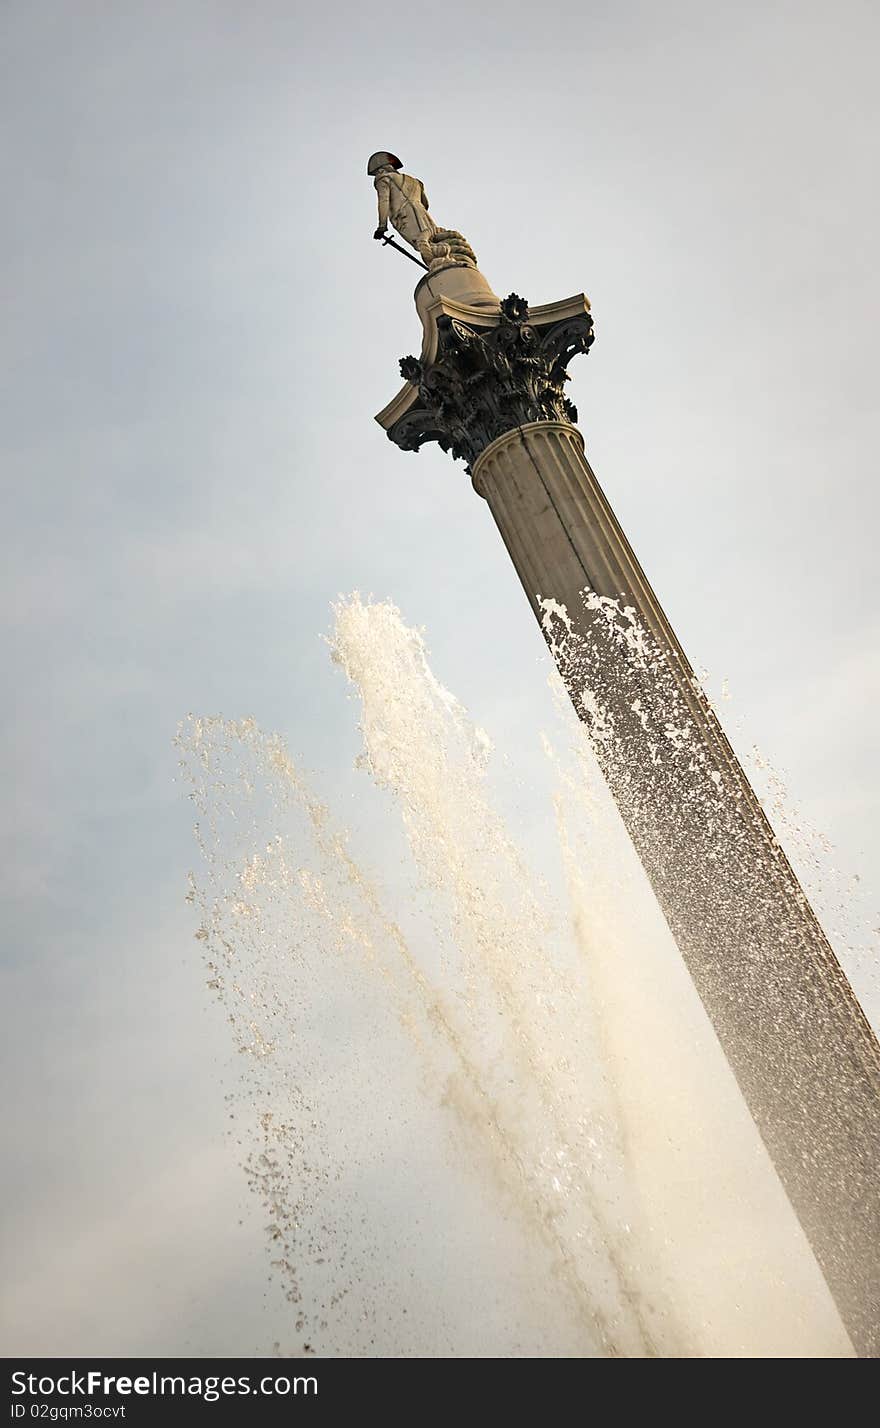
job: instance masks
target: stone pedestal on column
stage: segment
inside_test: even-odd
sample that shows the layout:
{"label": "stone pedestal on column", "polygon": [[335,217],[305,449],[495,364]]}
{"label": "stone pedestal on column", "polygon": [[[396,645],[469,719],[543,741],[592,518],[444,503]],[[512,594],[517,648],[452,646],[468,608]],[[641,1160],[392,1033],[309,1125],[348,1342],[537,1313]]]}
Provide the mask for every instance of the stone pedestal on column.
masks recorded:
{"label": "stone pedestal on column", "polygon": [[575,409],[564,394],[568,361],[593,343],[589,305],[583,295],[532,310],[515,295],[499,303],[478,270],[449,267],[420,281],[415,300],[425,330],[421,356],[401,360],[406,385],[377,419],[401,448],[414,451],[430,439],[468,463],[474,487],[488,504],[580,717],[588,724],[603,771],[687,966],[858,1352],[873,1357],[880,1346],[880,1048],[765,815],[584,455]]}

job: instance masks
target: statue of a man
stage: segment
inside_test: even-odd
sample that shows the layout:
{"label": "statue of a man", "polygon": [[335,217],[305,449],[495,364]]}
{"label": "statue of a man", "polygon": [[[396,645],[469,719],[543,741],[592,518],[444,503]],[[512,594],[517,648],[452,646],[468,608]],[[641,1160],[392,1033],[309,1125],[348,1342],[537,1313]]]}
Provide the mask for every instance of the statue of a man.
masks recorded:
{"label": "statue of a man", "polygon": [[430,269],[450,262],[475,265],[475,257],[467,242],[456,231],[439,228],[428,212],[428,200],[421,180],[402,172],[402,161],[387,151],[380,151],[370,156],[366,172],[373,178],[378,197],[378,225],[373,236],[377,240],[385,237],[389,221],[404,240],[412,246]]}

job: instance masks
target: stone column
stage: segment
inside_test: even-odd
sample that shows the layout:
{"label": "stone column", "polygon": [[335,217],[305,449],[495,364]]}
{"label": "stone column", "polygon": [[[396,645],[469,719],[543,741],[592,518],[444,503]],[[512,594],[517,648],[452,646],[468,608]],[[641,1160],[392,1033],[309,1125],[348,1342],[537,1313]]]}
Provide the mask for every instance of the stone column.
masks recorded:
{"label": "stone column", "polygon": [[499,304],[487,287],[478,309],[445,292],[443,271],[420,283],[416,301],[426,332],[421,356],[400,363],[409,384],[378,418],[398,445],[411,450],[432,439],[469,462],[474,488],[485,498],[580,717],[587,723],[606,778],[709,1017],[860,1355],[875,1356],[880,1346],[880,1047],[752,789],[587,461],[573,406],[563,395],[569,358],[592,343],[592,323],[584,296],[532,311],[515,295]]}
{"label": "stone column", "polygon": [[[715,1030],[828,1281],[855,1344],[865,1354],[876,1354],[880,1273],[880,1220],[877,1177],[880,1146],[880,1059],[876,1040],[661,607],[584,456],[583,439],[573,426],[558,422],[534,422],[512,430],[490,443],[473,464],[473,486],[485,498],[582,719],[614,727],[595,741],[599,759]],[[585,589],[632,608],[651,637],[650,656],[632,663],[618,636],[634,626],[606,607],[584,608]],[[648,756],[650,740],[662,741],[662,719],[674,720],[678,746],[661,752],[659,765]],[[567,620],[542,603],[542,599],[566,607]],[[584,691],[598,698],[598,707],[583,705]]]}

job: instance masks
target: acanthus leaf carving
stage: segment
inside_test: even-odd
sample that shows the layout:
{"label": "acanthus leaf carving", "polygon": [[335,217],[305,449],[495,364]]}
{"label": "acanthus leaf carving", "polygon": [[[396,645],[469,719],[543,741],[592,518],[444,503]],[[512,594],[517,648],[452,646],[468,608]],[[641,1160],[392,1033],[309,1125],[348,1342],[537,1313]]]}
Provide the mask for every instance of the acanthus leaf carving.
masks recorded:
{"label": "acanthus leaf carving", "polygon": [[401,376],[418,388],[418,402],[389,429],[388,436],[404,450],[417,450],[428,441],[437,441],[443,450],[468,463],[468,471],[484,447],[507,431],[533,421],[556,420],[576,423],[578,411],[564,393],[570,359],[579,352],[587,353],[593,341],[593,326],[589,312],[539,326],[530,321],[529,304],[515,293],[501,301],[499,324],[486,329],[443,314],[437,321],[438,347],[435,359],[429,364],[409,355],[400,360]]}

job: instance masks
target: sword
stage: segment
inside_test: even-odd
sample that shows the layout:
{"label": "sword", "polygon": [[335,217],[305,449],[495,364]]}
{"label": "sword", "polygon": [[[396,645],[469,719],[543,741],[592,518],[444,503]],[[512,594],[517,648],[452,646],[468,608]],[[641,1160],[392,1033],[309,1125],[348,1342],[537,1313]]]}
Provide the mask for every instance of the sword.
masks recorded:
{"label": "sword", "polygon": [[390,246],[403,255],[408,258],[426,271],[429,271],[427,265],[421,260],[405,249],[392,238],[383,235],[381,240],[384,246]]}

